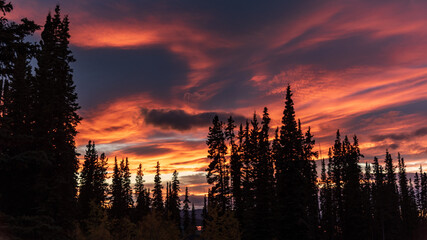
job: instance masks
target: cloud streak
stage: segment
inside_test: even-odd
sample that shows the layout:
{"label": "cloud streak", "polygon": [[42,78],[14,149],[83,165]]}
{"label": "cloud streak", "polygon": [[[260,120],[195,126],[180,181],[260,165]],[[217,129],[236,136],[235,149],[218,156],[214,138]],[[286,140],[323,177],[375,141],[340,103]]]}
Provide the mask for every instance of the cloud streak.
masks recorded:
{"label": "cloud streak", "polygon": [[246,118],[242,116],[231,113],[215,112],[205,112],[193,114],[188,113],[183,110],[179,109],[168,110],[166,109],[153,109],[141,108],[141,114],[144,119],[145,123],[164,129],[171,129],[181,131],[192,130],[190,129],[195,128],[206,127],[210,125],[214,116],[218,116],[220,120],[225,122],[231,115],[235,122],[242,123]]}

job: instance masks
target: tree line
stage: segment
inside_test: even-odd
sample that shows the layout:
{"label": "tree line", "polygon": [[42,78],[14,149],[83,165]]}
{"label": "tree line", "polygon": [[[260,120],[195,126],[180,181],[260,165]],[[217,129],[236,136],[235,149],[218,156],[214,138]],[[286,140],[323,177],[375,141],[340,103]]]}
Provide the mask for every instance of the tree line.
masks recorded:
{"label": "tree line", "polygon": [[[363,165],[360,161],[362,156],[356,134],[351,141],[347,136],[341,137],[338,129],[334,145],[329,149],[328,158],[321,160],[321,173],[318,177],[315,160],[319,157],[314,149],[315,143],[309,127],[304,133],[300,121],[296,119],[291,89],[288,84],[281,126],[271,131],[269,125],[271,120],[265,107],[260,122],[255,112],[252,120],[240,125],[235,134],[236,125],[231,116],[225,124],[216,115],[209,130],[207,144],[210,163],[207,169],[207,180],[212,186],[209,191],[205,223],[208,228],[213,216],[231,216],[238,224],[230,223],[229,227],[237,234],[233,237],[207,238],[208,239],[395,239],[422,239],[427,230],[426,218],[427,196],[427,173],[420,168],[413,180],[407,176],[404,158],[398,153],[397,164],[393,162],[391,154],[386,150],[384,164],[380,164],[378,158],[374,158],[372,163],[367,162]],[[269,132],[274,132],[274,137],[270,140]]]}
{"label": "tree line", "polygon": [[406,174],[405,161],[398,153],[396,165],[387,151],[383,165],[377,158],[363,166],[357,136],[351,140],[337,131],[335,143],[330,149],[328,159],[322,159],[320,177],[317,172],[315,142],[309,128],[303,133],[300,121],[296,120],[291,90],[288,85],[281,127],[270,129],[271,120],[266,107],[260,120],[255,113],[253,119],[237,127],[231,116],[225,124],[214,116],[207,138],[209,165],[207,169],[207,182],[212,185],[205,199],[201,234],[196,231],[196,217],[194,205],[190,206],[187,187],[182,202],[179,197],[181,190],[177,171],[164,190],[161,179],[160,164],[156,166],[155,184],[152,190],[144,185],[142,164],[137,170],[135,184],[131,184],[131,176],[128,159],[114,160],[111,185],[106,183],[108,162],[105,154],[98,155],[94,142],[88,142],[80,172],[75,143],[76,127],[82,119],[77,112],[79,108],[70,64],[75,61],[69,46],[69,18],[61,15],[59,6],[47,15],[39,43],[32,43],[27,40],[40,26],[25,18],[19,23],[9,21],[5,16],[13,10],[12,4],[0,0],[0,234],[1,238],[20,239],[222,239],[421,239],[427,216],[427,174],[420,169],[412,179]]}
{"label": "tree line", "polygon": [[107,185],[108,171],[107,173],[108,160],[104,154],[98,155],[93,142],[89,141],[79,179],[79,193],[77,199],[78,210],[77,225],[75,239],[193,239],[197,237],[195,206],[189,200],[188,186],[185,190],[184,201],[179,200],[181,190],[177,170],[173,172],[171,181],[166,183],[166,189],[164,189],[161,178],[160,164],[157,162],[153,189],[151,190],[144,185],[142,164],[139,164],[133,186],[131,182],[131,175],[128,158],[119,161],[115,157],[113,168],[111,185]]}
{"label": "tree line", "polygon": [[[40,42],[32,43],[27,40],[40,26],[25,18],[19,23],[9,21],[5,16],[13,10],[13,4],[0,0],[0,181],[0,239],[76,239],[80,240],[105,239],[167,239],[194,238],[196,219],[194,205],[190,205],[188,189],[185,190],[185,199],[181,202],[179,197],[181,189],[177,171],[173,173],[172,181],[167,183],[165,192],[162,185],[159,162],[156,168],[155,184],[153,190],[147,189],[144,185],[142,165],[140,165],[136,175],[135,184],[131,184],[128,158],[121,161],[114,160],[111,186],[106,182],[108,161],[105,154],[98,155],[94,142],[89,141],[82,166],[79,163],[75,145],[76,127],[82,119],[77,112],[79,108],[70,64],[75,61],[69,46],[69,16],[62,16],[58,5],[53,14],[49,13],[44,24]],[[36,62],[36,67],[31,66],[31,62]]]}

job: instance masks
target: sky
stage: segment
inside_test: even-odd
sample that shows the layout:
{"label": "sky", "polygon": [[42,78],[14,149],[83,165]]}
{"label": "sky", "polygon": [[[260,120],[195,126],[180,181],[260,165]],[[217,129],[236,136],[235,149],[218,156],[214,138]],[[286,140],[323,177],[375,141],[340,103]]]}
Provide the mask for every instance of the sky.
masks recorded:
{"label": "sky", "polygon": [[[83,120],[79,126],[76,142],[82,155],[89,139],[95,141],[98,151],[106,153],[112,163],[115,155],[119,160],[128,156],[133,172],[140,162],[145,170],[147,182],[151,182],[156,161],[160,162],[164,181],[169,181],[173,169],[179,170],[182,186],[187,186],[199,201],[208,188],[204,171],[208,164],[206,138],[212,117],[217,113],[224,122],[230,114],[239,122],[252,117],[253,113],[261,114],[264,106],[268,107],[274,127],[280,125],[286,86],[291,85],[297,118],[301,119],[303,130],[310,126],[316,141],[316,148],[324,158],[334,141],[337,128],[343,135],[358,136],[364,162],[371,162],[374,156],[383,159],[387,148],[396,159],[398,151],[405,158],[408,172],[417,171],[421,163],[427,169],[427,40],[427,1],[200,1],[196,0],[178,1],[94,0],[90,1],[32,0],[14,0],[14,12],[8,18],[16,20],[26,16],[42,26],[46,16],[59,2],[63,14],[69,14],[70,23],[70,46],[77,61],[72,66]],[[33,38],[39,39],[40,31]]]}

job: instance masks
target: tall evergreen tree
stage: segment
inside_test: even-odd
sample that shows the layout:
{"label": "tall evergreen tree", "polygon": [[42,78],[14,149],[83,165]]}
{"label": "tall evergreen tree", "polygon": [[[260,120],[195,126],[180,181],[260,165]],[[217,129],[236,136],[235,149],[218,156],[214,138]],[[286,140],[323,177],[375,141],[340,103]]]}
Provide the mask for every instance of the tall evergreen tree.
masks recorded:
{"label": "tall evergreen tree", "polygon": [[229,184],[229,167],[225,158],[227,151],[227,147],[225,143],[225,136],[223,130],[223,123],[219,121],[218,115],[213,118],[213,126],[209,128],[208,138],[206,142],[208,146],[208,157],[211,161],[207,169],[207,180],[209,184],[213,184],[211,189],[213,200],[216,204],[218,204],[221,210],[224,211],[229,208],[230,204],[229,193],[230,193]]}
{"label": "tall evergreen tree", "polygon": [[361,171],[359,165],[359,160],[362,156],[359,149],[357,137],[355,135],[353,144],[351,144],[346,136],[342,144],[342,157],[344,158],[343,173],[343,192],[342,190],[343,198],[343,214],[342,218],[343,234],[343,239],[359,239],[368,238],[368,227],[366,224],[369,220],[364,218],[363,212],[359,210],[363,208],[363,198],[360,184],[361,180]]}
{"label": "tall evergreen tree", "polygon": [[191,234],[190,233],[191,227],[190,210],[189,204],[190,202],[188,196],[188,187],[186,187],[185,193],[185,197],[183,203],[184,203],[183,210],[183,227],[185,235]]}
{"label": "tall evergreen tree", "polygon": [[148,189],[145,188],[144,184],[145,180],[143,178],[144,174],[143,173],[142,164],[139,164],[135,181],[136,204],[136,220],[140,220],[148,214],[150,209],[150,198]]}
{"label": "tall evergreen tree", "polygon": [[384,227],[385,231],[384,231],[386,239],[401,239],[401,225],[399,209],[399,199],[397,186],[396,181],[396,176],[395,171],[396,167],[393,165],[393,161],[391,156],[387,150],[385,160],[385,172],[384,193],[384,197],[387,201],[384,201]]}
{"label": "tall evergreen tree", "polygon": [[262,127],[258,133],[259,134],[258,141],[258,156],[254,168],[255,180],[254,178],[255,190],[255,210],[254,215],[256,234],[251,235],[253,239],[267,238],[269,239],[273,237],[272,233],[274,229],[271,228],[272,217],[273,211],[272,211],[274,195],[274,175],[273,160],[271,155],[271,151],[269,139],[269,132],[270,128],[269,125],[271,120],[269,116],[268,109],[264,108],[262,120]]}
{"label": "tall evergreen tree", "polygon": [[362,187],[361,185],[362,191],[362,213],[367,222],[366,221],[367,226],[366,235],[370,237],[372,239],[374,235],[373,230],[374,232],[374,223],[373,218],[374,214],[373,210],[372,191],[373,191],[372,184],[372,171],[371,166],[372,165],[367,162],[365,164],[365,169],[362,182]]}
{"label": "tall evergreen tree", "polygon": [[335,219],[333,206],[332,191],[333,191],[331,182],[330,178],[330,174],[329,170],[327,171],[326,165],[324,159],[322,159],[321,182],[322,186],[320,190],[319,198],[320,202],[320,209],[321,213],[320,224],[322,233],[321,235],[321,239],[333,239],[335,228]]}
{"label": "tall evergreen tree", "polygon": [[295,115],[294,104],[292,98],[292,92],[288,84],[286,96],[285,107],[283,112],[282,125],[280,128],[280,145],[277,156],[276,163],[277,195],[277,229],[278,239],[312,239],[316,237],[317,226],[311,226],[308,208],[311,198],[309,189],[311,176],[307,176],[306,170],[309,165],[305,156],[309,153],[304,153],[304,138],[296,122]]}
{"label": "tall evergreen tree", "polygon": [[384,192],[385,192],[384,184],[385,184],[384,180],[384,176],[383,167],[380,165],[377,157],[374,157],[374,163],[373,161],[374,169],[374,181],[372,189],[372,194],[374,210],[374,239],[385,239],[385,230],[386,232],[384,220],[385,216],[385,208],[384,204],[385,198]]}
{"label": "tall evergreen tree", "polygon": [[181,203],[179,198],[180,186],[179,187],[180,182],[178,179],[178,172],[175,170],[173,173],[172,182],[170,186],[170,198],[169,203],[171,211],[171,214],[172,220],[178,225],[176,226],[180,226],[180,209]]}
{"label": "tall evergreen tree", "polygon": [[160,169],[160,165],[158,161],[157,163],[156,168],[156,174],[154,180],[154,187],[152,191],[153,192],[152,203],[152,207],[158,214],[163,212],[164,208],[162,192],[163,187],[161,183]]}
{"label": "tall evergreen tree", "polygon": [[123,190],[123,194],[125,202],[126,209],[129,209],[133,207],[133,203],[132,190],[130,177],[131,177],[129,166],[128,158],[126,157],[124,161],[122,160],[120,166],[121,164]]}
{"label": "tall evergreen tree", "polygon": [[130,207],[133,207],[132,189],[130,185],[130,175],[128,162],[128,158],[124,159],[118,165],[117,158],[115,158],[115,163],[113,172],[113,176],[111,190],[111,214],[113,218],[119,219],[128,216]]}
{"label": "tall evergreen tree", "polygon": [[406,168],[403,157],[402,159],[399,152],[398,154],[398,166],[399,170],[398,177],[400,193],[399,199],[400,201],[400,206],[402,221],[402,238],[410,239],[414,238],[412,237],[413,231],[417,225],[417,220],[418,214],[416,206],[416,201],[413,197],[411,193],[411,188],[408,184],[408,180],[406,174]]}
{"label": "tall evergreen tree", "polygon": [[80,174],[80,188],[78,200],[80,209],[81,216],[84,220],[90,211],[91,203],[101,208],[104,202],[107,185],[105,181],[106,175],[106,169],[107,171],[105,156],[103,153],[99,159],[95,146],[94,142],[89,141],[87,146],[86,152],[84,157],[84,161],[82,170]]}
{"label": "tall evergreen tree", "polygon": [[[238,216],[241,216],[242,205],[241,184],[241,169],[242,167],[241,158],[239,154],[240,147],[236,144],[235,139],[234,129],[235,127],[233,118],[231,116],[228,120],[227,126],[225,130],[225,134],[226,138],[229,142],[231,154],[230,152],[230,167],[231,189],[230,189],[232,196],[233,208],[236,212]],[[242,124],[240,124],[240,130],[238,133],[238,138],[240,141],[240,146],[242,139],[243,135]]]}
{"label": "tall evergreen tree", "polygon": [[68,16],[61,17],[59,6],[56,6],[54,15],[48,14],[41,37],[40,46],[40,50],[36,57],[38,66],[36,69],[36,78],[34,82],[35,95],[34,102],[34,110],[36,113],[34,120],[34,134],[37,138],[34,145],[38,149],[46,152],[55,168],[51,175],[52,180],[51,191],[49,198],[46,202],[45,210],[59,222],[59,224],[65,228],[70,228],[75,214],[77,182],[77,174],[78,164],[74,139],[77,133],[76,127],[79,123],[81,119],[77,112],[79,108],[70,63],[75,61],[69,48],[69,23]]}

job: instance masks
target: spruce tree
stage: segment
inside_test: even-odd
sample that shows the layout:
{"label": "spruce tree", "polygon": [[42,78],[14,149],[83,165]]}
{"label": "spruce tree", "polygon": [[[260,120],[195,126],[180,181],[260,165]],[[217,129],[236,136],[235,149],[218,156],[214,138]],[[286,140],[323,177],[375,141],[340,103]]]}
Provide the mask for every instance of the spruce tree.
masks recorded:
{"label": "spruce tree", "polygon": [[[135,183],[136,203],[136,220],[140,220],[148,214],[150,205],[148,191],[145,187],[144,184],[145,180],[143,178],[144,174],[143,173],[142,164],[139,164],[137,171],[137,174],[135,179]],[[148,194],[148,199],[147,197]]]}
{"label": "spruce tree", "polygon": [[131,179],[130,181],[131,174],[130,174],[128,158],[126,157],[124,161],[122,159],[121,166],[123,177],[122,176],[123,182],[123,195],[125,199],[125,203],[126,209],[129,209],[133,207],[133,201],[131,183]]}
{"label": "spruce tree", "polygon": [[362,156],[359,149],[357,137],[355,135],[353,144],[351,144],[346,135],[342,145],[342,156],[344,160],[343,171],[343,192],[342,190],[343,198],[343,217],[342,221],[343,231],[343,239],[362,239],[368,237],[367,227],[366,223],[370,220],[364,218],[363,212],[359,210],[363,208],[363,198],[360,184],[361,180],[361,171],[359,165],[359,160]]}
{"label": "spruce tree", "polygon": [[384,174],[382,166],[380,165],[377,157],[374,157],[374,163],[373,161],[374,171],[374,181],[372,189],[372,194],[374,210],[374,239],[385,239],[385,220],[384,222],[385,216],[385,208],[384,204],[385,200],[385,189]]}
{"label": "spruce tree", "polygon": [[367,227],[367,236],[373,237],[374,225],[373,216],[374,214],[373,209],[372,188],[373,190],[372,183],[372,171],[371,166],[372,165],[367,162],[365,164],[365,170],[363,175],[362,184],[361,189],[362,187],[362,213],[367,222],[366,221]]}
{"label": "spruce tree", "polygon": [[213,126],[209,128],[208,138],[206,142],[208,146],[208,157],[211,161],[207,169],[207,180],[209,184],[213,184],[211,191],[214,204],[218,204],[221,210],[224,211],[229,208],[230,204],[229,193],[230,193],[229,184],[229,167],[227,162],[225,158],[227,151],[227,147],[225,143],[225,136],[223,130],[223,123],[219,121],[218,115],[213,118]]}
{"label": "spruce tree", "polygon": [[269,116],[268,109],[264,108],[262,120],[262,127],[258,132],[258,156],[254,168],[254,173],[255,177],[254,181],[255,189],[255,204],[254,221],[256,232],[250,237],[255,239],[266,238],[272,238],[273,229],[271,228],[272,216],[273,212],[272,210],[274,195],[274,171],[269,138],[269,132],[270,128],[269,125],[271,120]]}
{"label": "spruce tree", "polygon": [[393,161],[391,156],[387,150],[385,160],[385,172],[384,193],[384,197],[386,201],[384,201],[384,223],[385,235],[386,239],[401,239],[402,237],[400,228],[401,224],[399,210],[399,199],[397,186],[396,181],[396,176],[395,171],[396,167],[393,165]]}
{"label": "spruce tree", "polygon": [[277,237],[280,239],[312,239],[316,238],[317,224],[312,227],[309,214],[309,207],[311,204],[310,188],[312,175],[307,174],[308,159],[305,157],[312,154],[304,151],[304,139],[301,129],[298,125],[295,118],[295,113],[290,86],[288,84],[286,96],[285,107],[283,112],[282,125],[280,128],[280,147],[275,151],[278,151],[276,162],[277,194],[277,208],[276,212],[277,216]]}
{"label": "spruce tree", "polygon": [[92,201],[97,205],[102,202],[96,202],[95,191],[95,173],[97,165],[98,159],[98,154],[95,148],[95,144],[90,141],[86,147],[86,152],[84,157],[84,161],[82,170],[80,174],[80,188],[78,201],[80,208],[80,212],[82,215],[82,219],[86,218],[88,213],[90,209],[90,205]]}
{"label": "spruce tree", "polygon": [[[228,120],[227,126],[225,130],[225,134],[226,138],[229,142],[230,150],[231,151],[230,156],[230,168],[231,188],[230,190],[232,195],[233,207],[239,217],[241,214],[242,207],[241,184],[241,169],[242,167],[241,158],[239,154],[239,146],[236,144],[235,139],[234,129],[235,127],[233,118],[231,116]],[[240,126],[240,130],[238,133],[238,138],[241,142],[243,132],[241,123]]]}
{"label": "spruce tree", "polygon": [[413,231],[417,225],[417,220],[418,214],[416,206],[416,201],[413,197],[411,193],[411,188],[408,184],[408,180],[406,174],[406,168],[403,157],[402,159],[399,152],[398,154],[398,168],[399,170],[398,177],[400,193],[399,199],[402,221],[402,237],[409,239],[413,239],[412,238]]}
{"label": "spruce tree", "polygon": [[152,208],[159,214],[163,213],[164,208],[162,192],[163,187],[161,183],[160,169],[160,165],[158,161],[157,163],[156,168],[156,174],[154,180],[154,187],[152,191],[153,192],[152,203]]}
{"label": "spruce tree", "polygon": [[321,182],[322,186],[320,190],[319,198],[320,202],[320,209],[321,213],[320,224],[322,233],[321,235],[321,239],[333,239],[335,228],[335,220],[333,208],[332,190],[332,186],[330,178],[330,174],[328,174],[324,158],[322,159]]}
{"label": "spruce tree", "polygon": [[190,234],[191,227],[190,210],[189,204],[190,202],[188,196],[188,187],[186,187],[185,193],[185,197],[183,203],[184,203],[183,210],[183,223],[184,235],[186,236]]}
{"label": "spruce tree", "polygon": [[123,207],[124,209],[125,202],[123,194],[123,177],[122,172],[116,157],[115,156],[114,165],[112,178],[111,193],[110,199],[111,205],[111,216],[114,218],[119,218],[124,216]]}
{"label": "spruce tree", "polygon": [[171,213],[172,220],[176,223],[177,226],[180,226],[180,208],[181,204],[179,199],[180,185],[179,187],[180,182],[178,179],[178,172],[175,170],[173,173],[172,182],[170,185],[169,202]]}
{"label": "spruce tree", "polygon": [[77,175],[78,163],[74,138],[77,133],[76,127],[82,119],[77,112],[79,108],[70,64],[75,61],[69,48],[69,24],[68,15],[62,18],[59,6],[56,6],[54,15],[48,14],[44,28],[41,34],[40,49],[36,57],[37,61],[36,76],[34,83],[35,94],[34,99],[34,111],[36,114],[34,120],[34,136],[38,137],[33,146],[38,150],[46,152],[55,168],[51,175],[53,185],[50,186],[51,193],[46,203],[45,210],[51,216],[55,218],[60,225],[67,229],[71,228],[75,213],[77,186]]}

